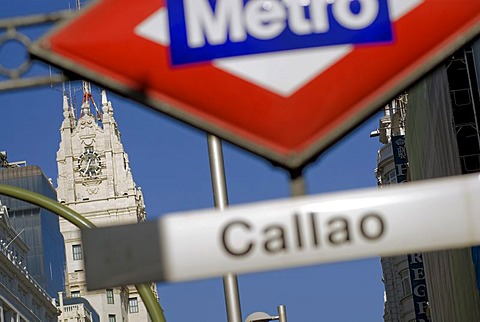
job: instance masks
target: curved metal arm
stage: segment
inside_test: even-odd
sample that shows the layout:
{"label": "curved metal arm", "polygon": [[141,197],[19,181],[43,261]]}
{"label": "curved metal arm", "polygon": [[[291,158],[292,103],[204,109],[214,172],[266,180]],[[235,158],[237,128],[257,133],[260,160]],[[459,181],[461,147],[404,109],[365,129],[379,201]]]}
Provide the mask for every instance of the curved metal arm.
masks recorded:
{"label": "curved metal arm", "polygon": [[[89,229],[97,227],[93,223],[73,210],[55,201],[40,194],[36,193],[20,188],[0,184],[0,194],[1,194],[28,202],[48,210],[54,213],[82,229],[87,228]],[[152,321],[157,322],[166,322],[162,309],[151,289],[148,284],[140,284],[135,286],[144,303]]]}

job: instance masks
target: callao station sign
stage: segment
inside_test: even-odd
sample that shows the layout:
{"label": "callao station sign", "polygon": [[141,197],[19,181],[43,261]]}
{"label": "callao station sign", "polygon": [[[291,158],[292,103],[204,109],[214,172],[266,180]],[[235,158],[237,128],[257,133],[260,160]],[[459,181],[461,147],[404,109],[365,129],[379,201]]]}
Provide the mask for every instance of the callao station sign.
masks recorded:
{"label": "callao station sign", "polygon": [[133,2],[128,0],[103,0],[90,5],[75,18],[55,30],[31,47],[30,52],[37,57],[160,111],[260,155],[287,169],[302,168],[322,151],[414,81],[480,32],[480,1],[476,0],[166,0],[145,0]]}
{"label": "callao station sign", "polygon": [[[200,210],[165,215],[156,220],[144,223],[82,230],[82,240],[85,253],[86,278],[89,289],[99,289],[122,285],[152,281],[163,281],[176,282],[220,276],[229,272],[244,273],[357,259],[375,256],[391,256],[416,252],[464,247],[480,244],[480,198],[480,178],[478,173],[451,178],[439,179],[381,189],[374,188],[232,206],[219,215],[217,210]],[[409,259],[412,265],[422,261],[417,254]],[[415,286],[413,292],[421,298],[423,290]],[[136,235],[135,242],[130,241],[132,235]]]}

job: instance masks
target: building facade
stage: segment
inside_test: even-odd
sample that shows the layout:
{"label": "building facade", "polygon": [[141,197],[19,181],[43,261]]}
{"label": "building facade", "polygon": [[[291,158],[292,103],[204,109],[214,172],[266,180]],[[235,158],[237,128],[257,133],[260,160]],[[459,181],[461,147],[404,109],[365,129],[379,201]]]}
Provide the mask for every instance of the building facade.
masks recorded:
{"label": "building facade", "polygon": [[99,316],[95,309],[91,305],[87,300],[81,297],[77,297],[64,299],[63,297],[63,293],[59,291],[58,298],[58,307],[61,313],[58,319],[59,322],[100,322]]}
{"label": "building facade", "polygon": [[[379,128],[376,132],[384,146],[379,150],[376,174],[379,184],[386,184],[392,181],[396,182],[395,162],[393,153],[395,149],[392,144],[392,134],[388,135],[399,125],[404,129],[404,143],[408,158],[408,181],[414,181],[447,176],[458,175],[480,171],[480,50],[480,39],[451,55],[447,61],[408,90],[408,100],[402,122],[398,125],[395,118],[385,113],[385,123],[381,119]],[[426,319],[433,321],[480,321],[480,304],[478,286],[479,266],[478,247],[422,253],[421,260],[423,267],[415,276],[408,266],[412,260],[407,255],[382,259],[383,277],[385,285],[385,321],[422,322]],[[418,305],[414,297],[419,294],[428,294],[428,303]],[[417,279],[423,280],[424,286],[415,292]],[[420,309],[428,313],[424,319],[415,315]]]}
{"label": "building facade", "polygon": [[[10,222],[13,228],[18,232],[29,248],[23,261],[29,272],[41,286],[52,297],[56,297],[59,291],[63,291],[64,283],[65,249],[63,237],[60,232],[58,216],[40,207],[17,199],[4,196],[0,196],[0,200],[9,207]],[[23,188],[44,195],[56,201],[56,191],[41,169],[37,166],[19,166],[15,163],[10,166],[0,167],[0,183]]]}
{"label": "building facade", "polygon": [[[80,115],[75,117],[73,107],[69,102],[67,96],[64,96],[63,107],[64,120],[61,126],[61,143],[57,154],[58,174],[58,186],[57,191],[60,202],[81,214],[98,226],[104,226],[137,223],[145,220],[146,214],[141,189],[136,187],[130,168],[128,157],[124,150],[117,124],[114,118],[112,104],[107,100],[106,91],[102,91],[101,112],[97,107],[92,97],[89,83],[83,82],[83,98]],[[99,314],[101,321],[115,322],[120,321],[149,321],[146,309],[134,286],[88,292],[86,288],[81,237],[79,229],[67,221],[61,220],[61,230],[65,240],[66,258],[66,278],[65,285],[67,297],[82,297],[88,300]]]}
{"label": "building facade", "polygon": [[[404,255],[388,257],[382,257],[381,261],[385,290],[384,321],[429,322],[428,302],[422,253]],[[377,156],[377,166],[375,170],[375,175],[380,188],[394,184],[402,184],[407,182],[408,158],[405,142],[405,128],[406,112],[408,101],[408,94],[402,94],[384,107],[384,115],[379,121],[378,131],[372,132],[373,136],[378,136],[380,141],[383,145],[379,150]]]}
{"label": "building facade", "polygon": [[56,322],[58,313],[55,302],[36,280],[30,275],[25,263],[29,249],[26,243],[22,239],[20,232],[17,232],[12,226],[7,207],[0,202],[0,321],[30,322],[34,321],[39,322]]}

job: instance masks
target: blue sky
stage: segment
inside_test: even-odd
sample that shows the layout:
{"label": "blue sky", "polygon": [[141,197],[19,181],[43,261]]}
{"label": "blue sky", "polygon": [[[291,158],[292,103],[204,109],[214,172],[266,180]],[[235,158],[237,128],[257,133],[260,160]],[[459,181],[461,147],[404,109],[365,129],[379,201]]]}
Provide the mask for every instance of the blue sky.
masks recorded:
{"label": "blue sky", "polygon": [[[206,138],[204,133],[175,121],[130,101],[109,93],[122,136],[122,140],[129,157],[135,182],[143,188],[149,220],[172,212],[213,207]],[[293,322],[324,321],[348,322],[381,321],[383,313],[383,290],[379,258],[365,260],[251,274],[239,276],[242,312],[244,318],[254,311],[264,311],[274,315],[277,305],[287,305],[288,320]],[[7,150],[10,161],[26,160],[29,165],[38,165],[56,182],[57,173],[56,158],[60,137],[59,128],[63,119],[61,86],[46,87],[0,93],[0,150]],[[376,186],[373,170],[376,164],[376,152],[380,145],[377,139],[369,138],[369,133],[377,127],[379,115],[377,114],[328,150],[314,163],[307,168],[305,175],[309,194]],[[264,160],[226,143],[224,147],[228,193],[231,204],[236,204],[289,197],[289,180],[286,172]],[[225,308],[221,278],[184,283],[159,283],[159,296],[168,321],[226,321]],[[0,18],[59,10],[76,6],[74,1],[18,0],[1,2]],[[18,64],[8,50],[0,51],[0,64]],[[93,86],[92,90],[96,101],[100,100],[98,87]]]}

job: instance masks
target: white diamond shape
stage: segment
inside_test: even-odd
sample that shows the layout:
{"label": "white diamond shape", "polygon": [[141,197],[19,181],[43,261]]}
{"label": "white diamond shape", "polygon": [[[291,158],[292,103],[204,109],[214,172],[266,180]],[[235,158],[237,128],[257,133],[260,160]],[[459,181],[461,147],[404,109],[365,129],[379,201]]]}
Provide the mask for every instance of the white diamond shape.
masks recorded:
{"label": "white diamond shape", "polygon": [[168,13],[165,7],[162,7],[147,18],[134,28],[134,33],[142,37],[159,44],[163,46],[170,46],[169,30],[168,17]]}
{"label": "white diamond shape", "polygon": [[282,96],[287,97],[293,94],[311,80],[350,52],[353,47],[348,45],[313,48],[289,51],[287,56],[284,52],[269,53],[220,59],[213,60],[213,65],[236,76],[246,80]]}
{"label": "white diamond shape", "polygon": [[[289,97],[309,82],[345,56],[354,48],[350,45],[318,47],[313,48],[236,57],[217,59],[212,62],[215,67],[234,75],[272,92],[285,97]],[[169,38],[168,17],[166,8],[162,7],[137,26],[134,31],[138,35],[164,46],[170,46]],[[412,10],[425,0],[388,0],[390,16],[393,21],[397,20]]]}

